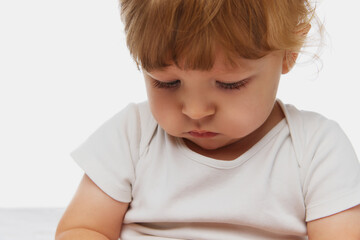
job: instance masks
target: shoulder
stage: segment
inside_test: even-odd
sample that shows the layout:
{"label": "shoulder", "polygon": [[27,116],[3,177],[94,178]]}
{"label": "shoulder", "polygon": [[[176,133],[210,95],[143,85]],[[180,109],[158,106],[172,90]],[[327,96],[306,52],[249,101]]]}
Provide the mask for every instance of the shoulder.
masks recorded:
{"label": "shoulder", "polygon": [[158,125],[151,112],[149,104],[147,101],[145,101],[135,105],[137,109],[138,119],[138,128],[141,132],[139,142],[139,154],[142,155],[149,145],[150,142],[158,126]]}
{"label": "shoulder", "polygon": [[316,112],[301,110],[290,104],[284,104],[280,102],[281,107],[284,112],[294,146],[297,157],[300,165],[302,165],[305,157],[317,150],[326,148],[330,148],[336,144],[338,147],[347,146],[351,148],[351,144],[346,135],[338,123]]}
{"label": "shoulder", "polygon": [[86,151],[91,152],[96,150],[98,154],[110,155],[121,157],[120,154],[129,153],[134,161],[138,161],[137,160],[148,143],[156,128],[157,124],[152,115],[147,102],[143,102],[141,103],[131,103],[109,118],[92,133],[80,147],[76,152],[82,152]]}
{"label": "shoulder", "polygon": [[123,109],[114,115],[111,119],[107,121],[104,125],[107,125],[110,131],[116,129],[121,136],[126,138],[131,141],[133,146],[137,146],[140,156],[149,143],[157,127],[157,123],[152,114],[148,102],[144,101],[139,103],[130,103]]}
{"label": "shoulder", "polygon": [[111,197],[119,201],[128,202],[131,200],[131,185],[135,179],[135,175],[134,170],[139,161],[140,156],[147,146],[146,142],[148,142],[156,128],[156,124],[146,103],[135,104],[131,103],[108,119],[89,136],[81,145],[71,152],[71,155],[75,161],[84,171],[90,178],[98,186]]}
{"label": "shoulder", "polygon": [[315,112],[303,110],[298,110],[295,106],[287,104],[284,108],[286,112],[285,114],[291,132],[296,138],[300,138],[303,142],[304,146],[302,147],[318,146],[318,144],[324,144],[328,146],[335,143],[335,142],[339,143],[350,144],[345,133],[339,124],[335,121]]}
{"label": "shoulder", "polygon": [[310,221],[331,215],[346,210],[359,204],[360,184],[360,165],[353,147],[348,138],[337,122],[327,118],[318,113],[307,111],[301,111],[291,105],[282,105],[289,128],[291,138],[297,158],[299,166],[299,173],[301,177],[302,187],[306,209],[306,221]]}
{"label": "shoulder", "polygon": [[298,108],[293,105],[289,104],[285,104],[281,103],[280,105],[281,105],[289,125],[294,128],[297,128],[302,131],[309,132],[319,130],[320,127],[325,125],[326,126],[331,127],[338,126],[338,124],[334,121],[316,112],[303,110],[299,110]]}
{"label": "shoulder", "polygon": [[146,134],[147,130],[156,127],[157,124],[151,113],[149,105],[147,101],[139,103],[130,103],[124,108],[118,112],[103,124],[103,126],[114,130],[114,128],[120,130],[124,133],[128,133],[130,135],[134,135],[135,132],[138,135]]}

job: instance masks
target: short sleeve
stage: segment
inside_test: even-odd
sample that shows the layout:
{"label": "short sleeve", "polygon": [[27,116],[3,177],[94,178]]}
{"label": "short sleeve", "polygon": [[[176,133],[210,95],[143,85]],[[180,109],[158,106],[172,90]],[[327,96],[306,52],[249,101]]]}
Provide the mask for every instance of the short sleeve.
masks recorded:
{"label": "short sleeve", "polygon": [[139,156],[140,129],[141,130],[137,107],[135,104],[130,104],[125,108],[103,124],[76,149],[70,154],[75,161],[84,171],[95,184],[107,194],[115,200],[123,202],[131,202],[131,186],[135,178],[134,167]]}
{"label": "short sleeve", "polygon": [[348,138],[338,124],[330,120],[323,120],[325,121],[318,125],[316,130],[307,143],[305,158],[308,159],[303,169],[306,173],[303,185],[303,189],[306,208],[306,221],[310,221],[340,212],[360,204],[360,164],[357,158],[354,150]]}

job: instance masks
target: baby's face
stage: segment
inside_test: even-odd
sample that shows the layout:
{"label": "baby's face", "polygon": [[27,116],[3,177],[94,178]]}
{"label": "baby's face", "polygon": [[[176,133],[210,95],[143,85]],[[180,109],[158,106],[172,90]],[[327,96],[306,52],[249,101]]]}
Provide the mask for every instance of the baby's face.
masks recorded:
{"label": "baby's face", "polygon": [[224,57],[221,53],[217,54],[216,60],[213,68],[209,71],[190,70],[186,71],[172,65],[166,69],[144,72],[149,103],[153,114],[159,125],[170,135],[181,138],[205,150],[216,150],[244,139],[261,126],[265,125],[272,116],[279,80],[282,73],[284,51],[277,51],[257,60],[239,59],[238,68],[229,68],[224,65]]}

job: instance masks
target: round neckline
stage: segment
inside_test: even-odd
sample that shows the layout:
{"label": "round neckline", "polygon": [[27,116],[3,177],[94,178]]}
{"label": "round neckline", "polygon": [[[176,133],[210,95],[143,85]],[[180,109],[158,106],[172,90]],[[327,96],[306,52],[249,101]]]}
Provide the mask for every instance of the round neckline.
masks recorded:
{"label": "round neckline", "polygon": [[275,125],[270,131],[255,144],[248,150],[234,160],[224,160],[211,158],[200,154],[189,149],[186,144],[182,138],[176,138],[176,144],[179,149],[182,153],[184,155],[188,158],[199,163],[215,168],[223,169],[227,169],[234,168],[244,163],[260,150],[287,125],[285,117],[280,122]]}

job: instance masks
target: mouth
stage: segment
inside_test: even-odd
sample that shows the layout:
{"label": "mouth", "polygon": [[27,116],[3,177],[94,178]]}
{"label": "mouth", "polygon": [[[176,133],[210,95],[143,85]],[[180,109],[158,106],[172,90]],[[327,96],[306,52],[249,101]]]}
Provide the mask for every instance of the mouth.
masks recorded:
{"label": "mouth", "polygon": [[193,137],[200,138],[209,138],[214,137],[219,134],[218,133],[210,132],[206,131],[194,130],[192,131],[190,131],[187,133]]}

